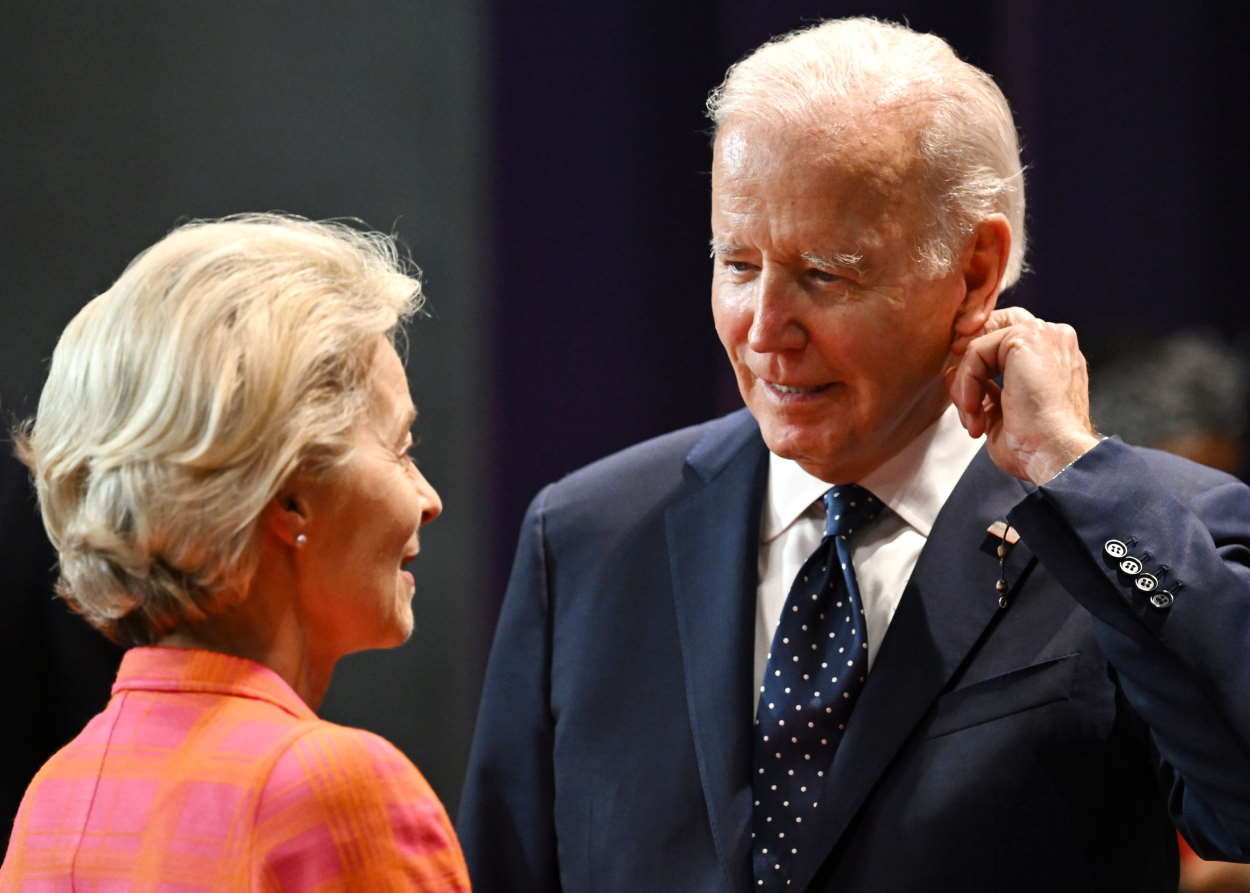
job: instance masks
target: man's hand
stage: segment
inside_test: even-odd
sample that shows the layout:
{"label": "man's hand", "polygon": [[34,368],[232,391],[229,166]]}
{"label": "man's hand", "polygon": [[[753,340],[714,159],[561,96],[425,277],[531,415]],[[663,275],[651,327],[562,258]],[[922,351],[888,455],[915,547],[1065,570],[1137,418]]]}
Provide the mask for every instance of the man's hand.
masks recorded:
{"label": "man's hand", "polygon": [[[1085,360],[1079,349],[1075,331],[1068,325],[1044,322],[1018,306],[995,311],[980,334],[956,339],[951,350],[962,359],[947,374],[948,389],[966,430],[974,437],[986,434],[990,456],[1002,471],[1037,484],[1045,483],[1099,442],[1089,417],[1088,381]],[[1001,374],[1003,383],[1001,387],[993,380]]]}

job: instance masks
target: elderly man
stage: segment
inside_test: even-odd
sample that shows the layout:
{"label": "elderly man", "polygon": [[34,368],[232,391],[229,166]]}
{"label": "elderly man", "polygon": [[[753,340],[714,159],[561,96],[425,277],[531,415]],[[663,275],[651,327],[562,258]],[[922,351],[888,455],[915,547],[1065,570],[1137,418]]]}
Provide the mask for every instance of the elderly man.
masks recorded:
{"label": "elderly man", "polygon": [[1176,858],[1172,821],[1204,855],[1250,858],[1250,490],[1226,475],[1096,436],[1090,427],[1084,362],[1071,330],[995,304],[1023,267],[1023,193],[1014,126],[1004,98],[987,75],[957,59],[943,40],[867,19],[828,22],[768,44],[734,67],[708,104],[716,129],[712,176],[713,314],[747,410],[648,442],[588,467],[541,491],[528,513],[489,668],[459,826],[478,891],[840,891],[1174,891]]}

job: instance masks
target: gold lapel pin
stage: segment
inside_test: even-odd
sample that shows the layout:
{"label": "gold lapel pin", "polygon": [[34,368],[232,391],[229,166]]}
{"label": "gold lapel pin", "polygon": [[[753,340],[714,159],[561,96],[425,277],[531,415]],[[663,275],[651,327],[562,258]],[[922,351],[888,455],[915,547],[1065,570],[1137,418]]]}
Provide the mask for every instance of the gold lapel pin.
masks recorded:
{"label": "gold lapel pin", "polygon": [[987,533],[1001,540],[996,549],[996,554],[999,560],[1000,569],[999,578],[996,582],[995,587],[998,597],[998,605],[1000,609],[1005,609],[1008,605],[1008,594],[1009,586],[1006,575],[1005,564],[1006,558],[1011,546],[1018,542],[1020,538],[1019,533],[1003,520],[998,520],[988,526]]}

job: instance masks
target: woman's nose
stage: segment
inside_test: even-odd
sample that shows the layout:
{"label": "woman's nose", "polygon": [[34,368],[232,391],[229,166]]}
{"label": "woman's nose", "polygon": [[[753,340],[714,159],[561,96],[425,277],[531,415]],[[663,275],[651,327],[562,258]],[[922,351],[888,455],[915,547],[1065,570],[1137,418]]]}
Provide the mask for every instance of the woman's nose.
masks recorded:
{"label": "woman's nose", "polygon": [[418,469],[414,469],[416,476],[416,483],[418,494],[422,504],[421,509],[421,524],[423,525],[432,521],[442,513],[443,506],[439,494]]}

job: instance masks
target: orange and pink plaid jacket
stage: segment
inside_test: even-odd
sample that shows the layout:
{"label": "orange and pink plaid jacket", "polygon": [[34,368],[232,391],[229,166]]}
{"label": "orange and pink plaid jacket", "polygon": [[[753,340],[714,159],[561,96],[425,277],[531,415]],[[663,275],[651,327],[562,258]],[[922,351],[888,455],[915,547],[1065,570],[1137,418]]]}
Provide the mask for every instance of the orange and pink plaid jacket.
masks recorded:
{"label": "orange and pink plaid jacket", "polygon": [[23,798],[0,876],[0,891],[260,891],[397,890],[439,893],[469,890],[468,871],[443,807],[418,770],[390,743],[371,733],[322,721],[276,673],[261,664],[212,652],[138,647],[126,653],[108,707],[39,771]]}

